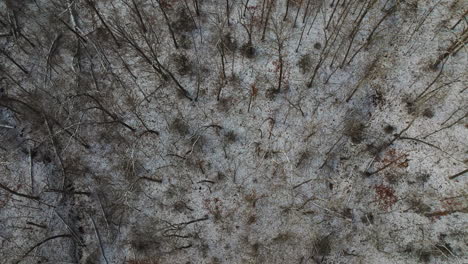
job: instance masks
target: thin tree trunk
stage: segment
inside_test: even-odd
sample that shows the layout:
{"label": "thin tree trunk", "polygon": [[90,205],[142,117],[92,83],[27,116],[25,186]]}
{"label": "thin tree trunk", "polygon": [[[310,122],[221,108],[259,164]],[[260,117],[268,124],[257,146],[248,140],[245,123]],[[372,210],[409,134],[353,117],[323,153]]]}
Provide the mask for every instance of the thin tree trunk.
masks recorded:
{"label": "thin tree trunk", "polygon": [[[299,38],[298,44],[295,51],[297,53],[299,49],[303,36],[305,29],[307,25],[307,23],[305,23],[303,28],[301,32],[300,40]],[[318,15],[319,11],[318,9],[311,24],[311,28],[314,23]]]}
{"label": "thin tree trunk", "polygon": [[0,53],[4,54],[7,59],[9,60],[19,68],[23,73],[28,74],[29,74],[28,70],[27,70],[15,60],[5,51],[2,49],[0,49]]}
{"label": "thin tree trunk", "polygon": [[170,21],[160,1],[161,0],[158,0],[158,5],[163,14],[164,17],[172,38],[175,48],[178,49],[178,45],[176,40],[174,32],[170,24]]}
{"label": "thin tree trunk", "polygon": [[277,90],[278,94],[281,90],[282,85],[283,71],[283,58],[281,52],[281,47],[278,52],[279,52],[279,66],[280,68],[279,77]]}
{"label": "thin tree trunk", "polygon": [[264,14],[265,6],[265,2],[268,0],[263,0],[262,3],[262,8],[261,12],[260,23],[263,23]]}
{"label": "thin tree trunk", "polygon": [[283,20],[284,21],[286,21],[288,15],[290,0],[286,0],[286,9],[285,14]]}
{"label": "thin tree trunk", "polygon": [[308,11],[310,4],[310,0],[308,0],[305,11],[303,19],[303,23],[305,23],[308,13]]}
{"label": "thin tree trunk", "polygon": [[466,28],[459,38],[459,40],[454,41],[452,45],[450,45],[444,53],[440,55],[436,61],[432,66],[434,69],[438,67],[440,63],[446,59],[449,56],[458,52],[461,48],[465,46],[468,41],[468,28]]}
{"label": "thin tree trunk", "polygon": [[135,4],[135,0],[132,0],[133,5],[135,9],[135,11],[140,22],[142,29],[143,27],[143,32],[146,33],[147,31],[147,29],[144,22],[141,14],[136,3]]}
{"label": "thin tree trunk", "polygon": [[103,17],[102,17],[100,13],[95,6],[95,3],[90,0],[86,0],[87,4],[91,7],[96,14],[103,25],[110,34],[117,46],[118,47],[120,47],[120,44],[118,43],[117,39],[105,21]]}
{"label": "thin tree trunk", "polygon": [[296,27],[296,24],[300,10],[301,6],[302,6],[303,0],[301,0],[297,11],[295,17],[293,25],[293,27]]}
{"label": "thin tree trunk", "polygon": [[34,196],[21,193],[15,191],[7,187],[7,186],[0,183],[0,189],[2,189],[14,195],[30,199],[34,200],[38,200],[41,199],[37,196]]}
{"label": "thin tree trunk", "polygon": [[196,12],[196,15],[199,16],[200,16],[200,12],[199,7],[198,0],[193,0]]}
{"label": "thin tree trunk", "polygon": [[376,0],[370,0],[368,5],[366,6],[364,11],[360,17],[359,18],[351,34],[351,39],[347,49],[343,60],[340,66],[341,69],[344,65],[346,61],[352,46],[354,40],[360,27],[362,22],[364,18],[372,7],[375,4]]}
{"label": "thin tree trunk", "polygon": [[337,7],[339,4],[340,0],[338,0],[338,1],[334,7],[334,8],[331,15],[325,28],[325,29],[329,29],[328,28],[331,22],[336,11]]}
{"label": "thin tree trunk", "polygon": [[268,24],[269,19],[271,11],[273,5],[272,1],[273,1],[275,0],[270,0],[269,3],[269,5],[265,20],[265,24],[263,29],[262,38],[261,40],[263,41],[265,39],[265,35]]}
{"label": "thin tree trunk", "polygon": [[223,44],[220,44],[220,47],[218,47],[220,54],[222,69],[223,81],[227,80],[226,79],[225,66],[225,56]]}
{"label": "thin tree trunk", "polygon": [[230,26],[230,11],[229,0],[226,0],[226,13],[228,26]]}
{"label": "thin tree trunk", "polygon": [[250,0],[247,0],[244,6],[243,17],[245,17],[246,11],[248,7],[249,1]]}

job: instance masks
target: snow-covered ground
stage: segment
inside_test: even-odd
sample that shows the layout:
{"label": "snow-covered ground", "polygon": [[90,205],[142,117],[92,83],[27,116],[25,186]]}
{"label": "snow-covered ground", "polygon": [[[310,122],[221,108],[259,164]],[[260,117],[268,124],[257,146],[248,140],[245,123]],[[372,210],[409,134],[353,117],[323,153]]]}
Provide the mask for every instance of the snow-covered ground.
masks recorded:
{"label": "snow-covered ground", "polygon": [[127,263],[132,264],[191,263],[468,263],[467,138],[467,1],[377,0],[261,0],[237,1],[183,0],[21,1],[5,0],[0,8],[0,263]]}

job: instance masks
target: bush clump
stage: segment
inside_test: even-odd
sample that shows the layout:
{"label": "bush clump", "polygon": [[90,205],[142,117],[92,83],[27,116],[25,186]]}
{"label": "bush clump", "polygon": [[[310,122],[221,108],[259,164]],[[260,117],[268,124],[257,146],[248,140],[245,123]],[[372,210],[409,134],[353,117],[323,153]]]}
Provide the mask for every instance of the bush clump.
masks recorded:
{"label": "bush clump", "polygon": [[245,43],[241,48],[241,54],[245,57],[251,59],[255,57],[256,55],[256,51],[255,47],[253,47],[252,43]]}
{"label": "bush clump", "polygon": [[364,135],[365,125],[364,123],[358,120],[351,119],[346,122],[344,130],[344,135],[348,136],[351,140],[353,143],[357,144],[361,143],[364,139]]}
{"label": "bush clump", "polygon": [[300,69],[303,74],[310,72],[312,65],[312,60],[309,54],[304,54],[306,55],[301,56],[300,60],[298,61],[298,65]]}

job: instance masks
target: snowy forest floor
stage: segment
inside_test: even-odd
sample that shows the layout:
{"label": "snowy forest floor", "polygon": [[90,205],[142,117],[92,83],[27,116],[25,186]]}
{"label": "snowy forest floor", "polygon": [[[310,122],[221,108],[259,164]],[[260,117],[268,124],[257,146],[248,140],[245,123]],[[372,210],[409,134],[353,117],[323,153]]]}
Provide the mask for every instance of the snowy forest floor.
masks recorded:
{"label": "snowy forest floor", "polygon": [[467,191],[468,161],[467,82],[468,2],[461,0],[120,0],[4,0],[0,2],[0,263],[125,263],[129,264],[200,263],[289,263],[294,264],[343,263],[468,263],[468,206]]}

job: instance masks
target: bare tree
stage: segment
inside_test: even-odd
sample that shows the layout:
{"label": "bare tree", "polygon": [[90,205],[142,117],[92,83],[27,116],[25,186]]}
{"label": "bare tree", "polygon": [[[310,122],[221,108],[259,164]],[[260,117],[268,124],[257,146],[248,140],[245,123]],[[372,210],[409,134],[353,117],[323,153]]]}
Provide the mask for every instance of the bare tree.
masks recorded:
{"label": "bare tree", "polygon": [[[173,40],[174,46],[177,50],[178,48],[178,46],[174,31],[173,30],[168,16],[165,10],[161,1],[162,0],[157,0],[159,9],[160,9],[163,14],[165,21],[171,35],[172,40]],[[133,1],[135,0],[131,0]]]}
{"label": "bare tree", "polygon": [[276,91],[278,94],[281,90],[283,81],[284,73],[284,56],[283,52],[287,38],[285,31],[285,25],[282,21],[280,22],[272,19],[273,31],[275,38],[276,50],[278,58],[279,75],[278,80]]}
{"label": "bare tree", "polygon": [[148,35],[144,33],[142,28],[139,27],[140,31],[140,35],[150,52],[145,51],[140,45],[136,38],[132,34],[128,33],[127,29],[116,21],[115,21],[114,25],[121,38],[134,49],[136,53],[144,59],[147,63],[149,65],[164,79],[170,78],[176,85],[177,89],[181,92],[184,97],[190,100],[193,100],[189,95],[189,93],[180,83],[172,72],[160,62],[159,57],[150,40],[149,39]]}
{"label": "bare tree", "polygon": [[262,36],[261,40],[264,41],[265,37],[265,35],[268,25],[269,20],[273,6],[276,0],[266,0],[268,1],[267,6],[267,11],[265,19],[265,22],[263,27]]}

